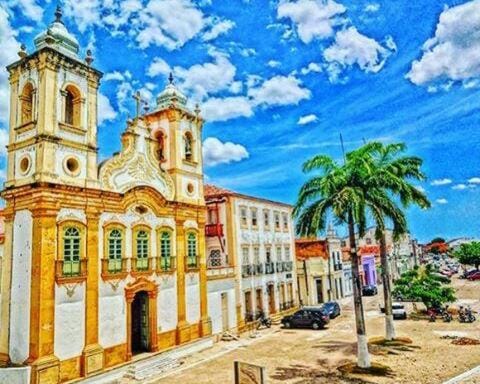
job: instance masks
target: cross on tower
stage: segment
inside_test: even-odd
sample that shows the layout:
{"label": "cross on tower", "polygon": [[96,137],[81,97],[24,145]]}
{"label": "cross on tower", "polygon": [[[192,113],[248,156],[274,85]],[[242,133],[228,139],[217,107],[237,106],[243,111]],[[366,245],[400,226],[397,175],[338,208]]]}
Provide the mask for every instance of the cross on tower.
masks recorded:
{"label": "cross on tower", "polygon": [[136,118],[138,118],[140,114],[140,108],[142,103],[146,105],[148,105],[147,101],[143,99],[142,98],[139,90],[133,96],[136,102]]}

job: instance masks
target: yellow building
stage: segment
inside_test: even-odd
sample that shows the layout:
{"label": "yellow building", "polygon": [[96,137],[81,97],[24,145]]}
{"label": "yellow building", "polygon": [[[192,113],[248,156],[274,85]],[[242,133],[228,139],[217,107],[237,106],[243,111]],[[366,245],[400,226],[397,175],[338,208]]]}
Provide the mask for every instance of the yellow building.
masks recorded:
{"label": "yellow building", "polygon": [[35,53],[18,52],[21,59],[7,67],[10,74],[10,124],[7,179],[2,196],[5,200],[5,237],[0,310],[0,358],[3,364],[31,366],[31,383],[54,384],[90,375],[127,361],[136,353],[158,351],[211,334],[211,326],[207,311],[207,279],[204,236],[206,211],[204,199],[201,142],[202,118],[186,108],[186,97],[175,88],[172,80],[158,97],[156,109],[129,122],[121,136],[122,150],[98,166],[97,161],[97,96],[101,73],[92,67],[92,56],[80,59],[78,41],[67,31],[58,8],[55,21],[35,39]]}

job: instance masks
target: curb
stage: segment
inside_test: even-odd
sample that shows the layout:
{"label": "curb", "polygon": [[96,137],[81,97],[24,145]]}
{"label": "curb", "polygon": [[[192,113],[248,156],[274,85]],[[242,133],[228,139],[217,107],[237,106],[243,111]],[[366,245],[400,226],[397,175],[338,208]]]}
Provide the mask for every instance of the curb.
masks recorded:
{"label": "curb", "polygon": [[463,380],[468,378],[471,376],[472,376],[477,373],[480,373],[480,365],[476,367],[459,375],[444,382],[443,384],[457,384],[462,383]]}

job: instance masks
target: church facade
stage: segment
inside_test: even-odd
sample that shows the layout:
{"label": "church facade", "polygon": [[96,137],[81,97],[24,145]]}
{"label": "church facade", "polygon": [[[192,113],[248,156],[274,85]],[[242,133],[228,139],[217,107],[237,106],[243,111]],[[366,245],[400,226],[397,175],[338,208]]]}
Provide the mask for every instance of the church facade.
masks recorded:
{"label": "church facade", "polygon": [[97,99],[101,73],[93,67],[91,54],[80,59],[78,42],[67,30],[57,9],[56,19],[45,32],[35,38],[35,50],[32,54],[21,49],[19,60],[8,67],[11,92],[7,179],[2,194],[5,204],[5,234],[1,284],[0,321],[0,361],[4,364],[31,366],[31,383],[53,384],[87,376],[128,361],[137,353],[159,351],[212,334],[207,302],[207,267],[205,255],[205,232],[206,210],[203,192],[203,172],[201,148],[202,119],[197,111],[188,110],[186,97],[170,82],[158,97],[156,107],[128,121],[121,136],[122,150],[101,164],[97,164]]}

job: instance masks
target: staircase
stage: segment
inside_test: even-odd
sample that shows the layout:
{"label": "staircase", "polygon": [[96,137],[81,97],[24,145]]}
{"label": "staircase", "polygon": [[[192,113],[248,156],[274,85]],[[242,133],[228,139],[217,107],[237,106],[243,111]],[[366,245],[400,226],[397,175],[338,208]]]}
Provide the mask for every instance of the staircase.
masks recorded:
{"label": "staircase", "polygon": [[171,370],[180,366],[183,362],[176,358],[168,355],[164,356],[160,355],[155,359],[151,359],[132,364],[128,368],[127,372],[122,376],[127,379],[131,379],[141,381],[156,375],[159,375],[167,371]]}

